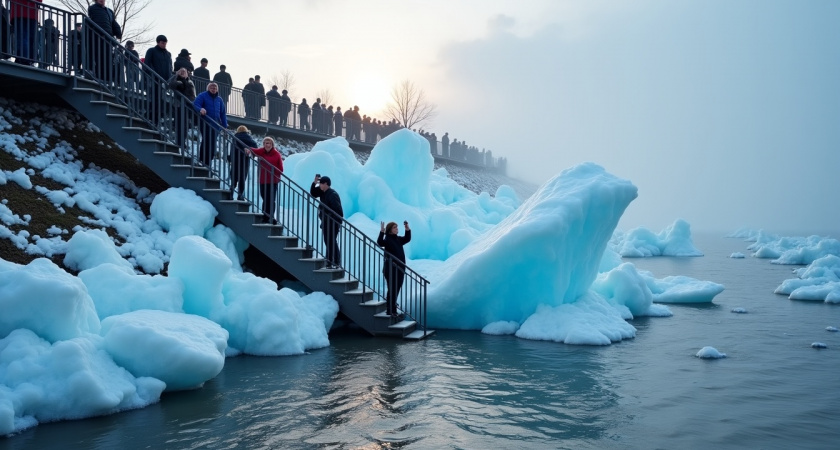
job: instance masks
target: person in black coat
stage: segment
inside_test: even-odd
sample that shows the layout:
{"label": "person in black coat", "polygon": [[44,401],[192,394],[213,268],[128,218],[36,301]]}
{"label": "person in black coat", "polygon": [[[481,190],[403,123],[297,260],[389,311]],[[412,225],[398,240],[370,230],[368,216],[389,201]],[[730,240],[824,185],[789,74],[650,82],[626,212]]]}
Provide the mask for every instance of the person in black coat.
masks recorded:
{"label": "person in black coat", "polygon": [[139,54],[135,49],[135,43],[129,39],[125,44],[126,52],[124,64],[126,85],[128,89],[132,90],[132,91],[136,89],[137,83],[140,77],[139,69],[140,59]]}
{"label": "person in black coat", "polygon": [[298,112],[300,119],[300,126],[301,130],[309,130],[310,125],[309,124],[309,118],[311,111],[310,107],[307,103],[304,97],[301,102],[298,106]]}
{"label": "person in black coat", "polygon": [[231,188],[236,191],[236,200],[244,200],[244,192],[250,166],[249,161],[248,150],[260,147],[251,136],[250,131],[245,125],[237,127],[235,135],[236,139],[234,149],[228,156],[231,167]]}
{"label": "person in black coat", "polygon": [[[171,53],[166,49],[167,39],[165,35],[159,35],[156,39],[157,45],[148,49],[146,52],[144,62],[150,69],[165,81],[169,80],[173,72]],[[155,124],[159,124],[163,98],[162,96],[163,89],[159,82],[153,78],[149,82],[149,96],[151,117],[150,118]]]}
{"label": "person in black coat", "polygon": [[194,66],[191,62],[191,53],[186,49],[182,49],[178,55],[175,59],[174,64],[174,71],[177,72],[180,68],[185,68],[191,75],[194,70]]}
{"label": "person in black coat", "polygon": [[312,131],[317,132],[321,132],[322,113],[322,109],[320,101],[321,99],[318,97],[311,107],[312,121]]}
{"label": "person in black coat", "polygon": [[334,130],[335,136],[342,136],[342,131],[344,118],[339,105],[336,109],[332,119],[334,123]]}
{"label": "person in black coat", "polygon": [[88,65],[92,64],[97,78],[104,81],[114,81],[116,74],[112,66],[112,49],[122,37],[122,30],[115,17],[114,11],[105,6],[105,0],[97,0],[88,7],[88,19],[104,31],[105,37],[93,26],[86,27],[88,34]]}
{"label": "person in black coat", "polygon": [[257,100],[257,95],[255,91],[256,88],[254,78],[249,78],[248,83],[242,88],[241,93],[245,110],[245,117],[249,119],[257,119],[257,111],[259,108]]}
{"label": "person in black coat", "polygon": [[288,115],[291,110],[292,104],[290,97],[288,95],[288,91],[284,89],[281,96],[281,107],[280,114],[279,118],[281,126],[287,126]]}
{"label": "person in black coat", "polygon": [[43,51],[40,64],[42,68],[48,68],[53,65],[58,61],[59,57],[58,53],[59,49],[59,43],[60,33],[56,27],[53,19],[49,18],[44,20],[44,23],[41,32],[41,36],[43,44]]}
{"label": "person in black coat", "polygon": [[232,78],[230,74],[226,72],[226,65],[220,65],[220,71],[215,74],[212,81],[216,82],[219,87],[219,94],[227,105],[232,88]]}
{"label": "person in black coat", "polygon": [[341,201],[339,194],[331,188],[331,181],[329,177],[317,175],[310,189],[310,194],[316,198],[320,198],[319,211],[319,215],[321,222],[322,233],[326,249],[327,268],[332,269],[339,268],[341,259],[340,250],[338,243],[338,235],[340,231],[344,213],[342,208]]}
{"label": "person in black coat", "polygon": [[383,273],[387,286],[386,300],[387,304],[387,313],[393,317],[398,315],[397,306],[397,299],[404,281],[406,265],[405,264],[405,254],[403,246],[411,241],[411,231],[408,222],[404,220],[405,235],[400,237],[398,234],[398,225],[394,222],[389,222],[386,227],[385,222],[381,222],[381,229],[376,243],[385,250],[385,255],[383,267]]}
{"label": "person in black coat", "polygon": [[278,91],[278,87],[274,84],[270,90],[266,95],[268,103],[268,122],[272,124],[277,124],[278,120],[280,116],[282,105],[282,96]]}
{"label": "person in black coat", "polygon": [[206,68],[208,64],[207,58],[202,58],[200,61],[200,67],[196,68],[193,72],[193,77],[197,78],[201,78],[209,81],[210,77],[209,70]]}
{"label": "person in black coat", "polygon": [[257,106],[255,111],[256,115],[256,120],[261,120],[261,113],[262,107],[266,106],[266,99],[265,95],[266,93],[264,85],[260,82],[260,75],[255,75],[254,80],[254,85],[253,89],[255,94],[257,94]]}

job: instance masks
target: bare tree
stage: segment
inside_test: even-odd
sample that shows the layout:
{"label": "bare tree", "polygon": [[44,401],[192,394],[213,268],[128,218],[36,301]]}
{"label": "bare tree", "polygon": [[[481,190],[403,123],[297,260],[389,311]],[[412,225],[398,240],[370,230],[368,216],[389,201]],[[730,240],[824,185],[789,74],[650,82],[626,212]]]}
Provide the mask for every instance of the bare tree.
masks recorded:
{"label": "bare tree", "polygon": [[324,107],[331,105],[333,100],[333,96],[329,88],[321,90],[317,92],[316,97],[320,98],[322,105],[326,105]]}
{"label": "bare tree", "polygon": [[279,74],[275,74],[271,76],[270,81],[273,85],[277,85],[280,90],[286,90],[291,92],[296,80],[294,76],[291,71],[287,69]]}
{"label": "bare tree", "polygon": [[[136,46],[146,45],[154,42],[154,38],[150,34],[155,22],[145,23],[138,22],[139,17],[144,10],[150,5],[153,0],[111,0],[107,6],[111,8],[114,12],[116,20],[119,24],[123,32],[123,42],[130,40],[134,41]],[[83,0],[56,0],[66,8],[72,11],[86,14],[91,1]]]}
{"label": "bare tree", "polygon": [[437,113],[437,107],[426,99],[424,91],[416,86],[412,81],[406,80],[392,88],[391,96],[391,100],[386,107],[386,112],[389,117],[398,121],[407,128],[411,128],[431,120]]}

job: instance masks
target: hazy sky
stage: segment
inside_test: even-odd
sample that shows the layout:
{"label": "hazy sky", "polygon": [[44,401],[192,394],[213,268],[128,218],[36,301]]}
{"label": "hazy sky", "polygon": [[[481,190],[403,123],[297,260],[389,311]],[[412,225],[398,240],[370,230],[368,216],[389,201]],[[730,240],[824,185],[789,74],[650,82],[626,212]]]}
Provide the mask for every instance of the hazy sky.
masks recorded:
{"label": "hazy sky", "polygon": [[208,57],[212,74],[224,63],[240,88],[256,73],[269,86],[272,76],[289,69],[296,77],[292,98],[312,98],[327,88],[338,106],[360,105],[361,112],[378,118],[393,85],[407,78],[423,88],[440,113],[426,129],[450,136],[508,158],[510,175],[540,182],[581,161],[593,161],[639,186],[639,194],[620,224],[625,229],[641,225],[657,231],[681,217],[698,230],[733,231],[741,226],[783,232],[840,234],[840,203],[836,199],[840,164],[840,2],[824,0],[680,0],[587,1],[391,0],[180,1],[153,0],[143,19],[156,21],[155,33],[167,34],[172,55],[188,47],[197,66],[201,57]]}

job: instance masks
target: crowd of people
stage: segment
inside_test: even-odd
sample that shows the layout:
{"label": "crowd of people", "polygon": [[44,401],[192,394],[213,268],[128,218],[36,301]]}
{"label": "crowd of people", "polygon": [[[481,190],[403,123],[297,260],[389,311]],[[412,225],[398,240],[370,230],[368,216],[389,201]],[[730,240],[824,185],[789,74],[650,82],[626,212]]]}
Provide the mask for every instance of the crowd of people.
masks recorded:
{"label": "crowd of people", "polygon": [[[125,42],[128,57],[120,60],[118,54],[109,50],[122,39],[122,30],[112,9],[106,7],[106,0],[96,0],[88,6],[88,20],[97,26],[85,26],[79,21],[65,39],[64,70],[83,76],[87,70],[98,79],[107,81],[117,75],[114,65],[143,64],[172,85],[174,78],[184,78],[180,69],[186,70],[190,83],[199,91],[204,91],[210,81],[216,83],[219,95],[229,112],[239,106],[231,104],[233,81],[225,65],[219,65],[219,71],[211,77],[208,58],[202,58],[198,68],[192,63],[191,54],[185,47],[173,58],[167,47],[167,38],[161,34],[141,58],[131,40]],[[338,106],[324,104],[319,97],[310,105],[304,97],[299,104],[294,104],[287,89],[274,85],[267,91],[259,75],[254,75],[240,91],[244,116],[248,119],[330,136],[344,136],[349,140],[373,144],[404,126],[396,119],[384,120],[361,114],[358,105],[344,109]],[[2,15],[0,34],[0,57],[7,59],[13,54],[17,63],[31,65],[35,63],[44,68],[61,64],[62,54],[61,32],[56,28],[54,20],[46,15],[42,26],[38,20],[41,0],[8,0],[10,7],[8,11],[0,4]],[[435,156],[482,166],[503,169],[506,164],[504,158],[493,159],[491,152],[455,140],[450,144],[447,132],[439,141],[435,133],[418,132],[429,140],[431,151]],[[107,46],[94,37],[96,27],[101,28],[112,42]],[[151,86],[150,98],[161,98],[163,86]],[[159,119],[160,111],[154,110],[151,117]]]}
{"label": "crowd of people", "polygon": [[[43,26],[39,22],[40,0],[9,0],[10,9],[0,4],[0,59],[13,58],[16,63],[44,68],[58,67],[77,76],[91,76],[104,83],[133,89],[140,84],[142,64],[168,83],[151,82],[144,85],[148,99],[149,117],[154,123],[173,123],[175,143],[183,149],[188,131],[196,125],[184,111],[163,110],[163,94],[166,89],[187,99],[180,108],[193,108],[205,123],[198,127],[201,137],[197,159],[199,163],[209,167],[215,155],[220,131],[228,127],[227,116],[234,83],[224,64],[211,79],[207,58],[202,58],[198,68],[193,65],[190,52],[183,48],[173,60],[166,35],[159,35],[141,58],[132,41],[125,41],[125,52],[114,51],[122,37],[122,30],[113,11],[105,5],[106,0],[96,0],[88,6],[87,19],[90,23],[77,22],[64,40],[52,17],[44,13]],[[360,114],[358,105],[343,111],[340,106],[327,105],[318,97],[310,107],[305,98],[295,106],[286,90],[274,85],[267,93],[259,75],[255,75],[241,91],[245,119],[263,121],[263,109],[267,107],[267,123],[295,127],[305,131],[328,135],[343,136],[350,140],[373,144],[404,126],[396,120],[384,121]],[[232,194],[239,200],[244,200],[250,158],[259,158],[259,194],[262,200],[262,223],[276,225],[276,198],[283,169],[283,159],[273,138],[265,136],[260,147],[246,126],[238,126],[234,146],[229,154]],[[341,262],[341,253],[338,244],[343,214],[340,197],[332,188],[330,177],[317,175],[309,191],[312,196],[320,199],[319,209],[328,269],[339,269]],[[406,268],[403,247],[412,238],[408,223],[404,222],[405,236],[399,236],[396,222],[383,225],[377,243],[387,251],[383,272],[387,285],[387,312],[392,316],[398,316],[397,298],[402,286]],[[456,140],[450,145],[447,132],[438,144],[436,134],[419,131],[429,141],[432,153],[447,158],[462,160],[478,165],[494,165],[490,152],[480,151]],[[290,124],[290,114],[295,120]]]}

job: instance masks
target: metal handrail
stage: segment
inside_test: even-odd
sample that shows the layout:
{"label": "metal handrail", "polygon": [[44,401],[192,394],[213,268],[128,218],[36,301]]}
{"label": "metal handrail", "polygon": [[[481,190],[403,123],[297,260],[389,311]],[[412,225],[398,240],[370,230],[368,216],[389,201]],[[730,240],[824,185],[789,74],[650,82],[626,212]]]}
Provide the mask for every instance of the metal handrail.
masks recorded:
{"label": "metal handrail", "polygon": [[[279,122],[272,123],[268,119],[269,108],[272,101],[271,97],[257,94],[222,83],[225,88],[220,87],[220,92],[227,93],[226,102],[229,106],[230,115],[262,122],[273,125],[310,132],[314,134],[326,136],[341,136],[351,141],[373,144],[379,141],[383,134],[373,131],[367,123],[345,117],[341,119],[341,130],[337,132],[332,116],[323,118],[320,126],[314,126],[316,120],[310,115],[306,128],[301,122],[298,109],[300,104],[292,102],[290,110],[286,115],[284,123],[282,116]],[[430,152],[438,159],[466,164],[483,168],[493,168],[503,170],[504,166],[504,158],[498,157],[488,157],[480,153],[473,154],[466,149],[457,152],[452,142],[445,146],[441,141],[437,140],[433,143],[430,139]],[[261,95],[266,102],[266,107],[259,107],[249,113],[249,103],[259,103]],[[206,86],[211,80],[200,78],[193,78],[198,90]],[[353,133],[347,133],[351,125],[357,131]],[[389,134],[395,130],[390,128],[384,135]],[[254,117],[255,111],[259,117]]]}
{"label": "metal handrail", "polygon": [[[207,177],[219,181],[221,187],[235,193],[229,161],[240,157],[246,162],[248,175],[244,193],[249,209],[256,217],[263,213],[260,193],[259,174],[262,169],[278,179],[273,218],[283,225],[283,230],[320,255],[325,255],[326,249],[320,234],[318,214],[319,201],[305,189],[261,158],[251,158],[236,147],[246,147],[229,130],[201,116],[190,100],[168,88],[168,82],[138,60],[122,46],[84,15],[65,11],[39,3],[39,17],[50,17],[61,32],[60,41],[62,50],[55,60],[43,60],[40,53],[33,60],[41,69],[75,73],[99,84],[101,90],[113,96],[115,103],[127,109],[127,119],[161,136],[161,140],[178,146],[191,175]],[[370,291],[384,299],[386,288],[382,272],[385,254],[376,242],[346,220],[341,220],[338,239],[342,254],[340,264],[349,279],[359,280],[363,292]],[[405,267],[405,283],[399,297],[405,315],[417,322],[418,329],[426,332],[426,295],[428,280],[410,268]],[[80,42],[69,37],[66,32],[77,21],[84,23]],[[206,154],[208,142],[215,142],[216,150],[210,155]],[[78,78],[74,78],[74,86],[79,86]],[[81,53],[76,53],[77,46],[81,46]],[[205,150],[202,163],[202,144]]]}

